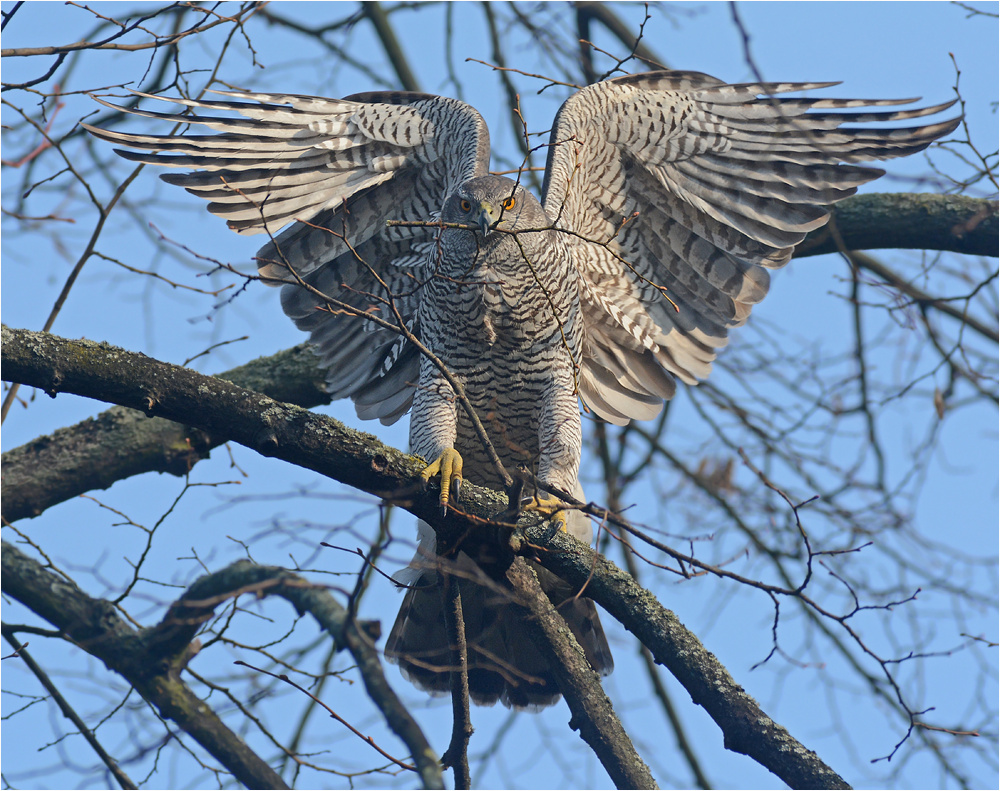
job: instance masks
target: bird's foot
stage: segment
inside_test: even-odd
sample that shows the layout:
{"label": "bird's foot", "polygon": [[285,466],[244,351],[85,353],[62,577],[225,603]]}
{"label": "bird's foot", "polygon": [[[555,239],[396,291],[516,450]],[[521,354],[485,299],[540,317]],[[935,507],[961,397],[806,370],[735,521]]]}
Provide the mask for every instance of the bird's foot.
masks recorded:
{"label": "bird's foot", "polygon": [[428,465],[421,474],[425,487],[431,478],[439,474],[441,478],[440,503],[442,507],[443,513],[447,514],[447,507],[450,499],[458,500],[462,481],[463,458],[454,448],[445,448],[439,457]]}
{"label": "bird's foot", "polygon": [[563,532],[567,532],[567,517],[563,502],[556,496],[541,492],[537,492],[522,508],[526,511],[530,511],[544,515]]}

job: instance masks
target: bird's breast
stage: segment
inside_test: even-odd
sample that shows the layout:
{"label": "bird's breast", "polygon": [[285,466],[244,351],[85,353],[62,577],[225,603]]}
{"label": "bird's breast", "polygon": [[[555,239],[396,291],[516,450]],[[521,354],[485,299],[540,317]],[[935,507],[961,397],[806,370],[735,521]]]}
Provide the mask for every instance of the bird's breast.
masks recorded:
{"label": "bird's breast", "polygon": [[555,321],[551,307],[540,293],[535,293],[529,284],[491,272],[480,271],[463,280],[453,282],[450,289],[438,290],[433,299],[432,313],[447,326],[449,333],[459,336],[466,342],[478,342],[489,346],[514,347],[531,343]]}

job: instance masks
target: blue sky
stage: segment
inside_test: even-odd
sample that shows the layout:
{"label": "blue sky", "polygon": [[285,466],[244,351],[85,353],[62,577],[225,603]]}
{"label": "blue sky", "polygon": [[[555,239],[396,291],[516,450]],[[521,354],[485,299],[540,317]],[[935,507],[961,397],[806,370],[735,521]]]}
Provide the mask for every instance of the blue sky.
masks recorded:
{"label": "blue sky", "polygon": [[[997,150],[997,24],[947,3],[814,3],[739,4],[751,57],[767,80],[843,80],[827,95],[888,98],[922,96],[928,104],[952,99],[958,64],[970,133],[984,153]],[[900,722],[867,695],[839,658],[822,649],[823,667],[792,616],[783,626],[783,646],[813,663],[773,662],[761,671],[749,670],[769,651],[771,609],[765,597],[702,579],[681,585],[661,583],[656,591],[774,717],[854,784],[921,788],[952,784],[925,755],[904,747],[891,764],[870,764],[902,738]],[[233,447],[234,469],[224,449],[196,468],[191,481],[207,485],[186,493],[153,541],[156,578],[184,586],[199,573],[194,554],[214,570],[244,555],[239,542],[250,543],[259,562],[291,565],[290,555],[335,586],[352,587],[356,563],[329,551],[315,553],[317,541],[364,546],[376,526],[376,501],[296,469]],[[220,309],[212,298],[192,295],[93,259],[52,329],[56,334],[102,340],[178,364],[215,343],[242,338],[193,363],[209,374],[298,343],[302,337],[280,313],[276,292],[257,285]],[[933,565],[935,542],[989,559],[997,554],[997,458],[995,409],[972,408],[951,414],[940,426],[939,446],[912,503],[911,541],[927,542],[913,557]],[[208,267],[155,245],[156,233],[247,270],[260,240],[232,235],[191,196],[161,183],[148,168],[135,184],[135,202],[115,209],[100,252],[197,288],[221,287],[226,278],[199,276]],[[442,6],[393,16],[423,90],[461,96],[479,109],[490,125],[496,164],[520,159],[494,73],[466,58],[491,59],[478,5],[458,4],[449,75]],[[508,732],[506,709],[475,709],[472,755],[482,754],[503,733],[500,754],[473,766],[478,786],[576,787],[607,786],[609,780],[573,733],[567,737],[563,704],[540,715],[518,715]],[[337,96],[382,87],[374,77],[391,73],[366,24],[332,40],[354,53],[364,53],[373,75],[340,63],[330,53],[262,25],[250,29],[259,67],[237,46],[219,77],[246,88]],[[771,293],[733,344],[753,344],[779,337],[806,351],[851,331],[842,295],[845,266],[833,257],[797,260],[776,277]],[[96,596],[119,588],[145,544],[146,535],[89,500],[80,498],[21,525]],[[675,4],[653,8],[644,39],[673,68],[702,71],[732,82],[753,80],[744,41],[726,3]],[[2,313],[7,326],[40,328],[94,219],[84,211],[73,227],[54,234],[14,235],[4,217]],[[92,765],[95,760],[77,736],[44,748],[68,727],[47,703],[3,723],[3,759],[12,785],[76,785],[79,775],[57,768],[64,763]],[[633,642],[605,616],[619,667],[606,686],[662,787],[691,783],[640,674]],[[975,723],[970,698],[996,695],[995,656],[966,651],[900,671],[905,682],[943,723],[996,729],[996,722]],[[899,632],[870,634],[870,640],[894,650],[942,651],[961,644],[963,631],[996,640],[996,613],[987,600],[979,611],[955,612],[943,586],[899,611]],[[719,731],[664,671],[685,725],[717,787],[774,787],[780,782],[747,758],[723,751]],[[5,32],[4,48],[77,41],[90,24],[86,11],[71,6],[34,3],[23,7]],[[16,406],[2,428],[4,450],[104,410],[104,405],[62,394],[54,400],[37,394],[26,410]],[[94,495],[140,524],[152,526],[182,492],[182,480],[144,475]],[[115,693],[86,679],[79,654],[37,638],[31,644],[39,661],[74,678],[66,685],[80,711],[99,713]],[[675,534],[699,504],[659,498],[663,491],[680,491],[665,470],[652,470],[631,514]],[[141,78],[146,62],[131,52],[81,59],[63,90],[82,90]],[[906,456],[918,446],[928,419],[907,401],[885,419],[892,469],[905,469]],[[389,669],[390,683],[410,701],[437,749],[445,749],[450,726],[447,700],[430,701]],[[669,437],[708,456],[722,453],[697,415],[695,396],[679,396]],[[328,688],[332,706],[399,752],[355,685],[334,681]],[[518,79],[529,129],[544,132],[564,96],[528,79]],[[900,382],[924,372],[909,368],[915,336],[886,330],[880,365]],[[345,768],[373,763],[357,739],[333,724],[315,730]],[[144,623],[154,623],[179,588],[140,584],[129,611]],[[289,611],[280,603],[246,604],[274,621],[247,618],[239,626],[249,643],[288,627]],[[931,173],[920,156],[889,164],[890,175],[869,188],[878,191],[913,190],[911,179]],[[406,447],[406,420],[389,428],[358,421],[348,403],[322,410],[397,447]],[[962,754],[970,787],[996,787],[996,745],[975,756]],[[305,20],[341,18],[345,4],[277,3],[275,12]],[[362,615],[391,623],[399,597],[385,585],[372,590]],[[10,661],[4,663],[4,713],[21,704],[9,693],[38,690]],[[64,135],[91,107],[85,96],[71,96],[53,126]],[[413,520],[397,513],[391,557],[405,563]],[[209,777],[184,763],[153,778],[154,787]],[[526,71],[552,71],[529,40],[513,43]],[[55,210],[77,196],[39,189],[32,212]],[[984,568],[976,579],[948,581],[995,596],[996,569]],[[38,64],[4,60],[5,83],[36,76]],[[915,273],[924,265],[919,254],[884,253],[881,259]],[[875,588],[894,573],[882,561],[859,560]],[[128,730],[110,724],[103,729],[106,746],[127,749]],[[967,685],[979,663],[990,663],[992,683],[977,692]],[[202,661],[219,673],[240,651],[220,648]],[[642,5],[622,5],[616,11],[637,29],[643,17]],[[922,645],[908,646],[907,619],[921,621]],[[114,190],[113,180],[94,173],[94,183],[104,199]],[[25,622],[29,617],[5,601],[4,621]],[[963,166],[940,153],[934,160],[952,173]],[[335,778],[305,774],[304,785],[336,783]],[[621,46],[602,34],[596,44],[620,53]],[[209,45],[187,56],[210,62]],[[38,173],[55,171],[55,162],[45,159]],[[5,143],[5,159],[22,149]],[[998,5],[969,4],[994,13]],[[597,474],[585,459],[584,476]],[[5,183],[4,207],[13,199]]]}

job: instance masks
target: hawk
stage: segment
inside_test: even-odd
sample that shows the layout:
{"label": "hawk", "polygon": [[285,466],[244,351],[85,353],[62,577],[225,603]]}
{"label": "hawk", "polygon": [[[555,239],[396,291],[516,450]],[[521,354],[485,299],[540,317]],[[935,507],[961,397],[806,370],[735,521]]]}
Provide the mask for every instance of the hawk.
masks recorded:
{"label": "hawk", "polygon": [[[828,221],[828,207],[885,172],[856,163],[910,155],[957,128],[958,120],[900,128],[865,125],[933,116],[955,102],[918,109],[872,110],[915,101],[795,98],[782,95],[825,88],[837,83],[728,83],[696,72],[660,71],[621,77],[585,87],[566,99],[552,124],[541,202],[514,179],[489,174],[489,133],[480,113],[462,101],[423,93],[378,92],[331,99],[310,96],[219,91],[220,100],[169,99],[194,111],[191,115],[127,110],[148,118],[196,125],[215,133],[157,136],[86,128],[103,139],[139,150],[118,152],[133,161],[194,170],[160,177],[200,197],[238,233],[269,235],[257,258],[264,282],[282,286],[282,308],[312,340],[333,398],[352,398],[360,418],[392,423],[411,410],[410,450],[428,462],[424,478],[441,475],[440,501],[446,508],[465,477],[498,488],[503,481],[456,390],[462,391],[503,466],[528,465],[545,485],[584,499],[578,477],[582,440],[580,407],[613,424],[654,417],[679,380],[691,386],[708,375],[714,357],[769,289],[769,271],[787,264],[797,243]],[[560,693],[552,673],[505,604],[504,590],[473,558],[459,550],[446,567],[459,581],[467,632],[470,694],[478,703],[537,708],[556,702]],[[442,610],[434,532],[422,523],[417,558],[398,579],[411,584],[384,651],[413,682],[432,692],[448,691],[451,656]],[[542,573],[542,582],[598,673],[610,673],[613,663],[594,605],[552,575]],[[580,540],[591,541],[591,523],[550,494],[538,493],[529,503]]]}

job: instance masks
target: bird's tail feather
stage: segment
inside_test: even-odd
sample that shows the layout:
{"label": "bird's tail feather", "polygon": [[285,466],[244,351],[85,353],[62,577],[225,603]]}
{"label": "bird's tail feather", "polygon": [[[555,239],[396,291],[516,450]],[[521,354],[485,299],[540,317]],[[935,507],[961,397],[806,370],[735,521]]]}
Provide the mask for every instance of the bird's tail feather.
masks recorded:
{"label": "bird's tail feather", "polygon": [[[461,594],[466,635],[470,698],[479,705],[494,705],[498,700],[508,707],[537,710],[556,703],[561,695],[555,675],[525,630],[522,619],[509,605],[511,593],[490,578],[464,553],[460,553],[451,571],[457,580]],[[433,694],[445,694],[451,690],[450,672],[455,669],[445,624],[440,579],[436,572],[427,571],[407,593],[385,647],[385,657],[399,666],[405,677],[417,686]],[[574,598],[569,586],[543,569],[537,568],[542,586],[562,615],[596,671],[605,676],[613,670],[613,661],[594,603],[585,597]]]}

